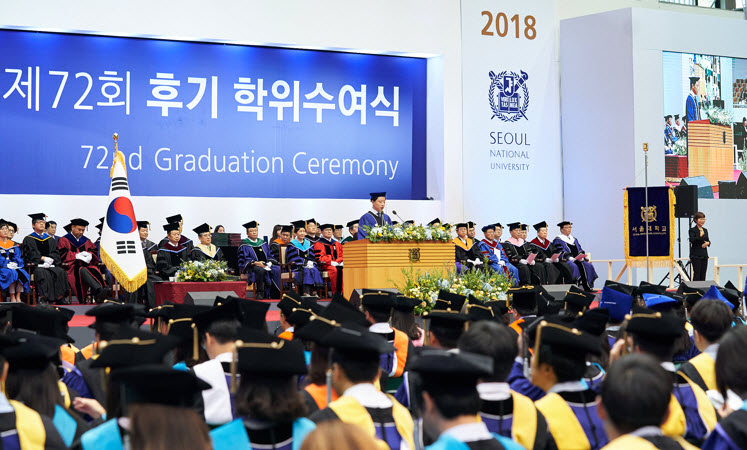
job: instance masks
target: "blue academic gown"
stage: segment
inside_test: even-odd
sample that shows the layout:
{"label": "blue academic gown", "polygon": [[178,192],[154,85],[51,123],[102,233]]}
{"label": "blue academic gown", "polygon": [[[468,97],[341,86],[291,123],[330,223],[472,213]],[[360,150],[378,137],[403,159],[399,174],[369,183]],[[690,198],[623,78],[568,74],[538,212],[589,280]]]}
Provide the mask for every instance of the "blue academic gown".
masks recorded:
{"label": "blue academic gown", "polygon": [[691,94],[686,98],[686,106],[687,118],[688,122],[696,120],[701,120],[700,113],[700,109],[698,104],[698,100]]}
{"label": "blue academic gown", "polygon": [[[509,275],[514,286],[518,285],[519,279],[519,273],[517,268],[510,263],[501,244],[496,240],[491,242],[486,239],[484,239],[478,242],[478,248],[484,257],[488,257],[488,263],[493,270],[500,273],[505,273]],[[499,261],[504,261],[505,265],[501,268]]]}
{"label": "blue academic gown", "polygon": [[[312,243],[306,238],[302,244],[296,239],[292,239],[289,244],[286,251],[286,261],[293,265],[297,277],[303,276],[303,284],[321,286],[323,283],[316,259]],[[310,260],[315,265],[311,268],[305,267]]]}
{"label": "blue academic gown", "polygon": [[[25,290],[28,292],[29,288],[29,282],[30,278],[28,273],[23,269],[24,265],[21,248],[17,244],[7,249],[0,247],[0,288],[6,289],[12,284],[17,281],[21,282]],[[18,266],[18,268],[14,270],[7,267],[8,263],[12,262],[15,262]]]}
{"label": "blue academic gown", "polygon": [[365,231],[364,226],[368,226],[372,228],[378,225],[388,224],[392,226],[392,222],[390,218],[387,214],[383,213],[383,223],[378,223],[377,218],[374,214],[373,211],[369,211],[362,216],[359,220],[359,224],[358,239],[366,239],[368,235],[366,229]]}
{"label": "blue academic gown", "polygon": [[524,374],[524,367],[523,362],[521,362],[517,359],[512,367],[511,371],[507,379],[508,384],[512,390],[525,396],[534,401],[536,401],[544,397],[547,393],[537,386],[532,384],[529,379],[526,378]]}
{"label": "blue academic gown", "polygon": [[269,246],[264,241],[259,245],[254,245],[250,244],[245,240],[238,250],[238,263],[241,273],[247,274],[247,282],[251,284],[256,282],[255,277],[255,272],[249,269],[251,264],[258,261],[267,262],[273,262],[269,272],[264,269],[264,276],[265,296],[269,295],[272,284],[279,290],[281,275],[281,269],[278,261],[273,259]]}
{"label": "blue academic gown", "polygon": [[717,424],[704,443],[702,447],[703,450],[737,450],[744,449],[747,445],[747,402],[745,402],[742,408],[733,412]]}

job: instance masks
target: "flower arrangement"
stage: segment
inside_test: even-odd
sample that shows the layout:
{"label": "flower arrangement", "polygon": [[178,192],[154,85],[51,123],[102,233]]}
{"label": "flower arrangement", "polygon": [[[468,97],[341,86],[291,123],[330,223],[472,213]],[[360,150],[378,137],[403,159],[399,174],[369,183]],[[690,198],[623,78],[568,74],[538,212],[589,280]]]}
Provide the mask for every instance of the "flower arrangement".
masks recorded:
{"label": "flower arrangement", "polygon": [[452,237],[448,227],[433,227],[421,225],[400,224],[394,225],[385,224],[382,226],[373,226],[375,227],[364,226],[363,228],[368,234],[369,241],[373,243],[380,242],[406,242],[410,241],[419,242],[427,241],[446,242],[451,241]]}
{"label": "flower arrangement", "polygon": [[505,300],[507,291],[512,285],[510,277],[501,273],[490,271],[468,271],[463,274],[457,274],[455,268],[450,268],[443,271],[438,270],[421,273],[412,267],[408,269],[402,269],[404,277],[404,283],[395,283],[395,287],[405,296],[425,300],[425,306],[415,308],[416,314],[421,314],[426,311],[430,311],[438,296],[439,290],[443,289],[453,293],[467,296],[471,294],[478,299],[484,301]]}
{"label": "flower arrangement", "polygon": [[715,107],[709,107],[704,109],[704,113],[707,118],[710,122],[712,124],[730,126],[732,125],[733,119],[732,113],[721,108]]}
{"label": "flower arrangement", "polygon": [[206,261],[187,261],[183,263],[176,275],[176,279],[180,282],[201,282],[224,281],[228,279],[227,270],[227,263],[224,261],[204,260]]}
{"label": "flower arrangement", "polygon": [[686,137],[682,137],[676,142],[674,144],[673,154],[679,156],[686,156],[687,154],[687,139]]}

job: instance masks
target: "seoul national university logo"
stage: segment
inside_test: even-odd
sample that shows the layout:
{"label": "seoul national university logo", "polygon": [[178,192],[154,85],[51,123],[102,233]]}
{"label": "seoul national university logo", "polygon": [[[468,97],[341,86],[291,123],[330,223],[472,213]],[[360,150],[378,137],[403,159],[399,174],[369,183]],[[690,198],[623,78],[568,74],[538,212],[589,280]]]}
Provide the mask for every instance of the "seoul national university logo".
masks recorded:
{"label": "seoul national university logo", "polygon": [[514,122],[522,118],[528,119],[526,114],[529,104],[529,94],[526,82],[528,79],[528,74],[521,70],[519,74],[514,72],[504,71],[496,75],[492,70],[489,74],[491,81],[489,92],[489,102],[494,115],[491,118],[497,117],[501,120],[507,122]]}
{"label": "seoul national university logo", "polygon": [[647,222],[652,222],[656,221],[657,217],[657,206],[649,206],[647,212],[646,207],[641,207],[641,217],[642,221]]}

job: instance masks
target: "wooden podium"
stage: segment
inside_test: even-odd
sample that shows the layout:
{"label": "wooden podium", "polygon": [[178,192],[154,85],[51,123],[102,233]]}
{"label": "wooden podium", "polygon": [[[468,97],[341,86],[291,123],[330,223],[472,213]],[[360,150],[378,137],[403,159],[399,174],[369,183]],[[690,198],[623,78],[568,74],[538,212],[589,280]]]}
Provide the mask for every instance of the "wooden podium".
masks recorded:
{"label": "wooden podium", "polygon": [[718,181],[730,181],[734,179],[733,170],[733,131],[731,126],[717,125],[712,124],[707,120],[691,121],[688,125],[688,177],[704,175],[712,186],[718,186]]}
{"label": "wooden podium", "polygon": [[444,270],[455,267],[455,253],[454,244],[450,242],[398,242],[388,243],[384,242],[372,243],[367,239],[347,242],[344,246],[343,295],[349,299],[354,289],[373,288],[394,288],[393,282],[400,283],[404,281],[403,269],[413,268],[422,272],[434,269]]}

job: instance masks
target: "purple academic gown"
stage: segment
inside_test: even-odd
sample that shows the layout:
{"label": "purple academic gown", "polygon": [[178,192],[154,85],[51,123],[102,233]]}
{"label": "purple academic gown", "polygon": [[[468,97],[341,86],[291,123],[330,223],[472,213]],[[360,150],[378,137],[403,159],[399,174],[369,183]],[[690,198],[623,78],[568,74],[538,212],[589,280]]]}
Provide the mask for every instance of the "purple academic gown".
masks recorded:
{"label": "purple academic gown", "polygon": [[374,215],[373,211],[369,211],[362,216],[359,220],[359,224],[358,239],[367,239],[367,233],[363,226],[368,226],[372,228],[378,225],[382,225],[385,223],[391,225],[393,224],[390,218],[387,214],[382,214],[383,218],[382,224],[378,222],[378,218]]}
{"label": "purple academic gown", "polygon": [[[29,282],[30,278],[28,273],[22,269],[24,266],[24,262],[22,256],[22,249],[17,245],[16,245],[7,249],[3,248],[0,248],[0,288],[5,289],[15,282],[20,281],[26,291],[29,291]],[[7,263],[15,262],[18,266],[18,268],[14,270],[7,267]]]}
{"label": "purple academic gown", "polygon": [[[589,262],[585,261],[576,261],[575,264],[569,264],[574,279],[578,279],[581,275],[580,270],[584,270],[589,287],[593,287],[593,283],[598,276],[593,265]],[[577,238],[574,237],[574,245],[572,246],[558,237],[553,240],[553,244],[557,250],[563,253],[560,257],[562,259],[567,259],[569,255],[575,257],[581,253],[585,253],[580,244]]]}
{"label": "purple academic gown", "polygon": [[747,448],[747,402],[741,409],[733,412],[717,424],[706,440],[702,447],[703,450],[738,450]]}
{"label": "purple academic gown", "polygon": [[248,284],[256,283],[255,273],[249,269],[251,263],[259,261],[266,262],[272,262],[271,271],[265,271],[264,277],[265,295],[269,297],[271,288],[274,283],[275,288],[279,290],[281,272],[279,262],[273,259],[268,245],[264,242],[257,246],[250,245],[245,241],[239,248],[237,252],[239,268],[243,274],[247,274],[247,280]]}
{"label": "purple academic gown", "polygon": [[[286,261],[294,266],[294,270],[299,278],[303,275],[303,285],[310,285],[321,286],[323,283],[316,259],[313,247],[310,241],[306,238],[302,244],[295,239],[291,239],[286,251]],[[305,267],[309,260],[315,265],[311,268]]]}

